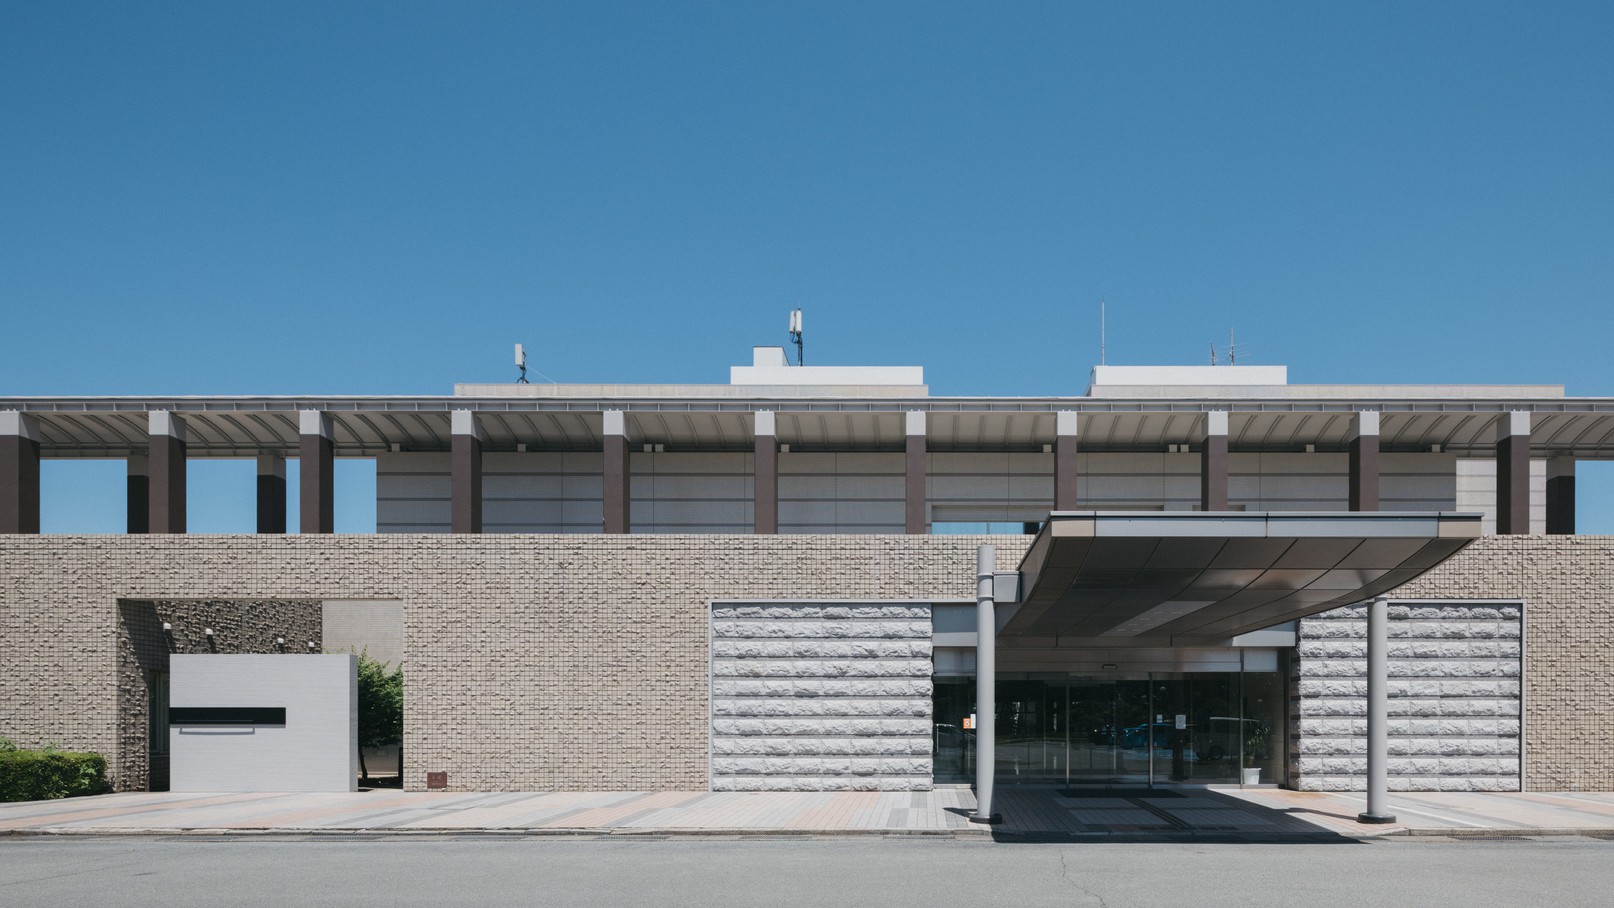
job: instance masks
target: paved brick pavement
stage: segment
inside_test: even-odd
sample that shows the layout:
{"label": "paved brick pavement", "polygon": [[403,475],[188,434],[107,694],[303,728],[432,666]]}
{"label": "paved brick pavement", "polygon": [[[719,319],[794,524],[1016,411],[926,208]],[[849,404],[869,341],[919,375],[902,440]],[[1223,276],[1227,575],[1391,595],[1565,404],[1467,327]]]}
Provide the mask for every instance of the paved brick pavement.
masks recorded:
{"label": "paved brick pavement", "polygon": [[395,832],[662,833],[933,834],[974,836],[1218,836],[1271,838],[1400,834],[1538,834],[1568,832],[1614,835],[1614,794],[1397,793],[1389,799],[1397,824],[1365,827],[1354,820],[1364,805],[1358,795],[1261,789],[1105,790],[1002,786],[995,805],[1005,822],[991,829],[967,822],[975,806],[970,789],[946,788],[928,792],[624,792],[464,793],[376,791],[326,794],[228,794],[135,793],[0,805],[0,833],[159,834],[182,832]]}

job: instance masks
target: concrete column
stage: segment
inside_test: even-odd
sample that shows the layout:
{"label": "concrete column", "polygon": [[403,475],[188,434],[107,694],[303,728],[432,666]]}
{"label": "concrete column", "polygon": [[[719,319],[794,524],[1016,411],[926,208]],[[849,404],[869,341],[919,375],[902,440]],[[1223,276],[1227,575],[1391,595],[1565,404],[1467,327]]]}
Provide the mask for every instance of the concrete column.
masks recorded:
{"label": "concrete column", "polygon": [[131,534],[146,534],[150,531],[149,508],[149,465],[147,455],[131,453],[127,458],[126,495],[126,533]]}
{"label": "concrete column", "polygon": [[630,532],[630,498],[631,492],[630,459],[623,411],[603,411],[603,532],[610,534],[625,534]]}
{"label": "concrete column", "polygon": [[334,532],[334,452],[331,423],[327,415],[318,411],[299,411],[299,452],[299,521],[300,531],[305,534],[328,534]]}
{"label": "concrete column", "polygon": [[1361,411],[1354,415],[1349,452],[1349,511],[1379,511],[1380,491],[1380,452],[1379,413],[1375,411]]}
{"label": "concrete column", "polygon": [[174,413],[166,411],[150,411],[148,459],[149,479],[148,514],[150,533],[184,533],[186,529],[186,431],[183,419]]}
{"label": "concrete column", "polygon": [[1367,810],[1357,816],[1360,823],[1382,824],[1395,822],[1395,817],[1388,812],[1387,800],[1388,722],[1387,665],[1387,598],[1379,597],[1368,603],[1367,651]]}
{"label": "concrete column", "polygon": [[451,447],[451,527],[453,533],[481,533],[483,520],[483,484],[482,453],[483,435],[474,411],[456,410],[451,413],[452,426]]}
{"label": "concrete column", "polygon": [[40,532],[40,437],[35,420],[19,411],[0,411],[0,534],[36,534]]}
{"label": "concrete column", "polygon": [[1575,531],[1575,459],[1568,456],[1558,456],[1549,459],[1547,466],[1546,493],[1546,533],[1558,535],[1573,535]]}
{"label": "concrete column", "polygon": [[982,545],[977,548],[977,569],[976,734],[976,813],[970,817],[971,822],[993,824],[1002,822],[1002,817],[993,811],[995,764],[995,642],[996,628],[995,605],[995,546]]}
{"label": "concrete column", "polygon": [[1201,454],[1201,511],[1226,511],[1228,507],[1228,413],[1224,411],[1208,411],[1206,415],[1206,433]]}
{"label": "concrete column", "polygon": [[287,532],[287,473],[285,456],[277,454],[260,454],[257,459],[256,496],[256,532],[262,534],[283,534]]}
{"label": "concrete column", "polygon": [[1059,511],[1069,511],[1078,509],[1078,413],[1074,411],[1058,411],[1056,415],[1055,464],[1055,499],[1054,510]]}
{"label": "concrete column", "polygon": [[926,504],[926,414],[922,411],[910,411],[905,414],[906,436],[905,481],[905,533],[910,534],[923,534],[927,533]]}
{"label": "concrete column", "polygon": [[1530,448],[1531,414],[1527,411],[1510,411],[1499,416],[1496,449],[1496,494],[1497,510],[1496,533],[1501,534],[1528,534],[1530,530]]}
{"label": "concrete column", "polygon": [[754,533],[759,534],[778,534],[778,451],[775,413],[771,411],[758,411],[755,415],[754,495]]}

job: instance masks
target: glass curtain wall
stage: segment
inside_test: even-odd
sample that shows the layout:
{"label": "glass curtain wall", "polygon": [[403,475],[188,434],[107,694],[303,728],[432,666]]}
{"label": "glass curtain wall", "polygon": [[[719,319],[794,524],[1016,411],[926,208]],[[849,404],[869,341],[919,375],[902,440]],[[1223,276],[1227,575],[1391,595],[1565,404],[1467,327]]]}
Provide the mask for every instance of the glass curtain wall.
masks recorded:
{"label": "glass curtain wall", "polygon": [[[997,680],[996,775],[1004,783],[1109,785],[1282,783],[1285,776],[1287,686],[1282,672],[1146,673],[1101,679],[1072,675],[1038,675]],[[975,701],[974,678],[937,677],[934,686],[935,780],[940,783],[973,782],[975,766],[975,737],[971,722]]]}

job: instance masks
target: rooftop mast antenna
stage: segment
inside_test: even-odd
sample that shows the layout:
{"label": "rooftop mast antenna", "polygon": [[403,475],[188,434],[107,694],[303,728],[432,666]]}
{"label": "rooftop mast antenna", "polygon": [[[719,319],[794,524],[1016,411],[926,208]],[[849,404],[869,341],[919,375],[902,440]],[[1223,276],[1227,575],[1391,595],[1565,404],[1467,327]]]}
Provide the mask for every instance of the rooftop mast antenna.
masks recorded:
{"label": "rooftop mast antenna", "polygon": [[797,349],[797,366],[803,365],[803,350],[802,309],[799,307],[791,311],[789,322],[789,338],[795,345]]}
{"label": "rooftop mast antenna", "polygon": [[1236,349],[1234,341],[1234,331],[1230,326],[1229,336],[1230,336],[1228,352],[1229,360],[1229,365],[1236,365]]}
{"label": "rooftop mast antenna", "polygon": [[1106,321],[1105,300],[1101,296],[1101,350],[1100,365],[1106,365],[1106,334],[1105,325]]}
{"label": "rooftop mast antenna", "polygon": [[515,346],[515,363],[520,371],[516,384],[528,384],[527,374],[526,357],[523,344],[517,343]]}

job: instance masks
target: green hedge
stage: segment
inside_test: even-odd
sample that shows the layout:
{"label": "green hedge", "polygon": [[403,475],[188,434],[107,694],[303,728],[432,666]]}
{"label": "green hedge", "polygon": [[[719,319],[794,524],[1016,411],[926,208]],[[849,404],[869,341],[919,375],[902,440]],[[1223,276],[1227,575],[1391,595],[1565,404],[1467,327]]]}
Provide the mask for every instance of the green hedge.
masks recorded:
{"label": "green hedge", "polygon": [[90,753],[52,751],[15,750],[0,752],[0,802],[51,799],[102,793],[106,790],[106,759],[98,754]]}

